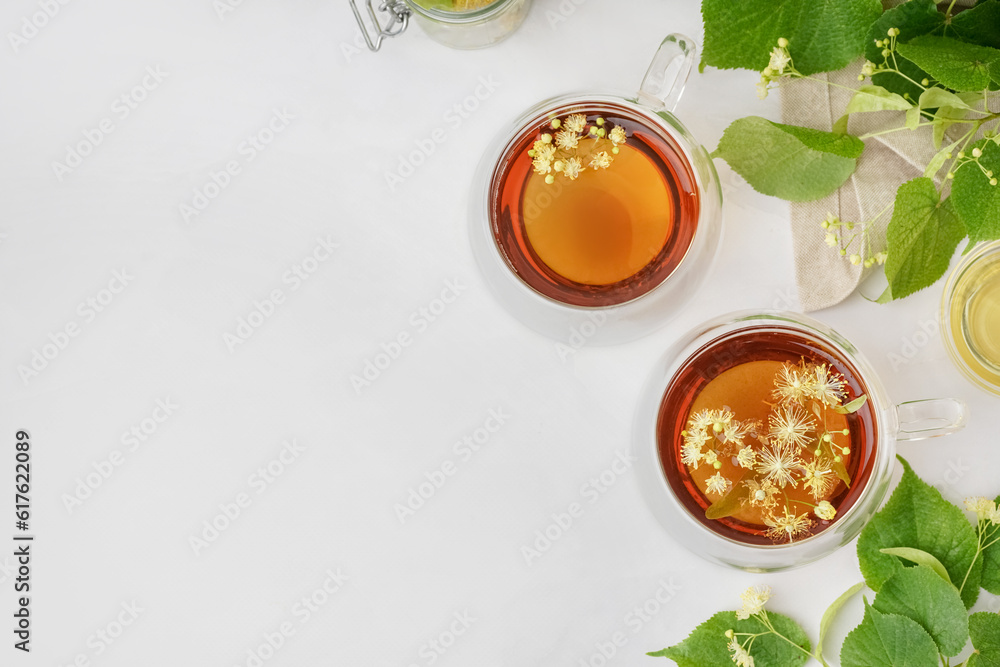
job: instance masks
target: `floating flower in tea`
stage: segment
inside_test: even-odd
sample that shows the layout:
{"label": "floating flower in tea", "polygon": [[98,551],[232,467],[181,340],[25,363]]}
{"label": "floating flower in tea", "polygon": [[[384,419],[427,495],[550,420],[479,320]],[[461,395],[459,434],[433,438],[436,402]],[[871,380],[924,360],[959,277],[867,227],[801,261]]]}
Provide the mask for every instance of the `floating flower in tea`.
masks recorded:
{"label": "floating flower in tea", "polygon": [[619,146],[627,142],[627,131],[616,124],[609,133],[605,126],[606,122],[603,117],[598,117],[589,126],[587,116],[577,113],[568,115],[565,119],[553,118],[548,125],[556,133],[543,132],[528,151],[535,173],[544,176],[547,184],[555,183],[554,172],[561,173],[570,180],[576,180],[586,167],[596,170],[608,169],[619,152]]}
{"label": "floating flower in tea", "polygon": [[767,429],[758,419],[741,419],[727,406],[692,410],[682,432],[681,461],[692,474],[703,463],[711,466],[710,477],[700,473],[696,476],[705,495],[714,502],[706,511],[706,518],[713,520],[734,517],[744,522],[759,523],[762,532],[776,542],[792,541],[812,534],[816,518],[827,523],[837,517],[835,494],[850,481],[843,459],[850,455],[850,430],[842,427],[848,423],[844,416],[858,409],[865,401],[864,395],[844,406],[846,379],[826,363],[808,363],[803,360],[798,363],[785,362],[773,372],[771,388],[761,392],[761,410],[754,415],[751,401],[738,408],[760,418],[766,410]]}

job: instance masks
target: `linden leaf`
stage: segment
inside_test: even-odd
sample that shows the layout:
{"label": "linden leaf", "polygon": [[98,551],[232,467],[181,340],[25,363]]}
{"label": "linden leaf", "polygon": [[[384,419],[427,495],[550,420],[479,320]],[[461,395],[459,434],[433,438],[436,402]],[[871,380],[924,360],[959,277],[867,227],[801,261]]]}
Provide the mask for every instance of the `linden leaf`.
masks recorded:
{"label": "linden leaf", "polygon": [[958,144],[962,140],[960,139],[947,146],[939,150],[937,154],[929,161],[924,173],[924,177],[933,179],[948,159],[949,154],[954,154]]}
{"label": "linden leaf", "polygon": [[919,623],[930,635],[943,655],[954,656],[963,650],[969,635],[968,614],[956,588],[929,568],[918,566],[898,571],[884,583],[873,603],[874,608],[882,613],[903,615]]}
{"label": "linden leaf", "polygon": [[989,86],[991,79],[990,68],[994,61],[1000,60],[1000,50],[985,46],[965,43],[952,38],[932,35],[923,35],[903,44],[896,45],[898,52],[924,70],[946,87],[959,91],[981,91]]}
{"label": "linden leaf", "polygon": [[858,411],[867,401],[867,394],[862,394],[862,395],[842,406],[838,406],[834,408],[834,411],[840,414],[852,414]]}
{"label": "linden leaf", "polygon": [[973,646],[976,650],[967,663],[967,667],[1000,667],[1000,615],[988,612],[979,612],[971,615],[969,619],[969,629]]}
{"label": "linden leaf", "polygon": [[722,158],[758,192],[790,201],[812,201],[830,194],[842,185],[856,168],[856,159],[848,156],[859,154],[864,144],[855,136],[780,125],[759,117],[752,116],[735,120],[725,131],[713,156]]}
{"label": "linden leaf", "polygon": [[874,85],[864,85],[859,87],[846,108],[846,113],[893,110],[909,110],[914,106],[899,94],[891,92],[880,86]]}
{"label": "linden leaf", "polygon": [[822,650],[825,639],[836,616],[847,601],[865,587],[864,581],[851,587],[837,598],[827,609],[822,616],[820,627],[820,633],[816,648],[816,656],[822,656]]}
{"label": "linden leaf", "polygon": [[941,563],[932,555],[922,550],[905,547],[897,547],[880,549],[881,553],[887,554],[899,557],[916,564],[925,566],[929,568],[939,575],[942,579],[950,584],[951,581],[947,571]]}
{"label": "linden leaf", "polygon": [[970,109],[969,104],[958,95],[942,88],[936,86],[927,89],[919,96],[919,106],[923,109],[929,109],[941,107],[951,107],[957,109]]}
{"label": "linden leaf", "polygon": [[779,37],[788,39],[790,52],[797,69],[805,75],[844,68],[864,51],[867,27],[878,18],[882,10],[880,0],[741,0],[703,0],[701,8],[705,27],[705,44],[701,64],[726,69],[739,68],[761,71],[768,65],[770,52],[777,44]]}
{"label": "linden leaf", "polygon": [[[1000,595],[1000,542],[996,542],[984,549],[983,556],[983,568],[981,586],[988,591],[996,595]],[[1000,503],[1000,496],[994,501]]]}
{"label": "linden leaf", "polygon": [[742,507],[741,498],[741,493],[745,490],[742,483],[736,483],[728,493],[708,507],[705,514],[707,519],[714,520],[724,518],[730,516],[738,511]]}
{"label": "linden leaf", "polygon": [[878,592],[889,577],[907,567],[894,556],[882,553],[881,549],[892,547],[909,547],[928,552],[940,561],[947,571],[952,582],[961,587],[961,597],[968,609],[978,597],[983,560],[976,558],[978,543],[976,532],[961,509],[945,500],[939,491],[921,480],[903,458],[899,457],[904,469],[902,479],[883,509],[876,513],[860,535],[857,547],[860,569],[869,587]]}
{"label": "linden leaf", "polygon": [[852,480],[850,475],[842,461],[836,461],[835,459],[830,463],[831,467],[838,478],[843,481],[846,487],[850,488]]}
{"label": "linden leaf", "polygon": [[880,613],[866,602],[864,618],[861,624],[846,637],[840,655],[842,667],[938,667],[938,653],[933,639],[916,621],[901,615]]}
{"label": "linden leaf", "polygon": [[[976,164],[970,162],[961,166],[955,173],[951,197],[956,210],[967,228],[971,245],[982,241],[1000,238],[1000,186],[990,185],[990,180]],[[970,155],[973,148],[979,148],[982,152],[979,162],[983,169],[991,170],[1000,178],[1000,146],[989,140],[981,140],[965,151]]]}
{"label": "linden leaf", "polygon": [[[681,643],[646,655],[668,658],[676,662],[679,667],[703,667],[707,665],[733,665],[727,646],[726,631],[730,629],[737,633],[768,633],[767,629],[762,622],[753,617],[740,621],[732,610],[717,613],[700,625]],[[762,634],[754,639],[750,652],[759,666],[798,667],[806,663],[807,654],[773,634]],[[805,633],[797,623],[783,615],[768,610],[768,617],[776,630],[807,652],[811,650],[811,645]]]}
{"label": "linden leaf", "polygon": [[[875,45],[875,40],[886,40],[888,28],[897,28],[900,32],[896,42],[903,43],[919,36],[928,34],[942,27],[945,23],[945,15],[938,11],[935,0],[911,0],[886,11],[874,22],[869,30],[865,55],[868,60],[879,64],[883,63],[882,48]],[[916,100],[923,90],[914,83],[926,77],[927,73],[910,61],[897,55],[896,63],[903,76],[894,72],[886,72],[875,74],[872,78],[872,82],[900,95],[909,94],[911,99]]]}
{"label": "linden leaf", "polygon": [[950,26],[955,35],[963,41],[984,46],[988,46],[1000,49],[1000,2],[980,2],[976,7],[964,10],[953,17]]}
{"label": "linden leaf", "polygon": [[[887,229],[888,258],[885,265],[885,273],[889,283],[888,293],[894,299],[906,297],[934,283],[946,272],[958,243],[966,236],[966,230],[949,199],[942,201],[932,179],[921,177],[905,183],[898,189],[892,218]],[[878,300],[884,302],[885,295]]]}

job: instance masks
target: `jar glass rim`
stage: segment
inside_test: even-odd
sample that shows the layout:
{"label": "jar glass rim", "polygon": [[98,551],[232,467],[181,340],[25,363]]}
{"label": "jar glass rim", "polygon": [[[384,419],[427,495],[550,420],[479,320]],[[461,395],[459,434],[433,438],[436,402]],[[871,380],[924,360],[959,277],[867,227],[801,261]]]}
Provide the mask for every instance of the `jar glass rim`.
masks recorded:
{"label": "jar glass rim", "polygon": [[425,7],[419,4],[419,0],[405,0],[410,9],[422,17],[442,23],[457,24],[469,23],[489,19],[517,0],[496,0],[485,6],[472,9],[452,11]]}

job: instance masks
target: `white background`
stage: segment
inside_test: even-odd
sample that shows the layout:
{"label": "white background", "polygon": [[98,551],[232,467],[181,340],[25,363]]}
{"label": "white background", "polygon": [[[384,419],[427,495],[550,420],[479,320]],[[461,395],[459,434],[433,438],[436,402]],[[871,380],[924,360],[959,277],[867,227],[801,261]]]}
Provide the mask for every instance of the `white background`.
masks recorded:
{"label": "white background", "polygon": [[[0,665],[238,665],[285,621],[296,631],[265,665],[430,665],[429,642],[448,630],[456,612],[476,619],[432,664],[476,667],[602,664],[598,648],[620,631],[627,640],[610,664],[658,664],[643,654],[676,642],[717,609],[734,608],[744,587],[763,582],[775,587],[774,609],[793,615],[815,639],[822,610],[860,577],[852,545],[809,567],[767,577],[720,568],[689,554],[652,520],[628,471],[592,504],[580,489],[629,448],[633,407],[650,365],[673,340],[703,320],[740,308],[796,308],[787,205],[756,194],[723,164],[724,236],[715,270],[694,302],[668,326],[636,343],[560,356],[554,344],[513,320],[489,294],[470,255],[465,210],[473,167],[497,129],[539,99],[572,90],[635,89],[661,38],[675,30],[702,39],[697,1],[537,1],[523,28],[501,46],[461,53],[433,43],[415,26],[374,55],[363,50],[346,0],[246,2],[220,17],[210,0],[68,2],[26,45],[0,44],[0,240],[0,441],[0,540],[12,545],[14,432],[28,428],[33,441],[33,653],[13,651],[11,549],[0,548]],[[968,400],[973,420],[961,434],[901,448],[919,473],[952,499],[998,492],[995,429],[986,421],[999,404],[958,375],[933,330],[942,284],[899,303],[878,307],[858,296],[816,315],[864,350],[895,400],[951,395]],[[777,99],[756,100],[753,73],[710,70],[693,75],[676,113],[710,150],[731,120],[750,113],[778,119]],[[529,566],[520,550],[574,501],[584,505],[583,517]],[[448,460],[458,471],[402,525],[394,507]],[[223,337],[277,288],[286,299],[246,342],[230,350]],[[349,380],[403,331],[414,340],[370,386],[357,393]],[[242,169],[200,214],[186,223],[179,209],[233,159]],[[394,191],[384,176],[438,127],[446,140]],[[115,129],[61,181],[52,166],[107,117]],[[197,555],[189,540],[242,492],[252,502]],[[260,494],[249,479],[293,438],[304,451]],[[281,277],[311,254],[320,236],[340,246],[297,290]],[[468,462],[452,446],[482,426],[492,408],[510,418]],[[338,569],[350,579],[303,624],[295,605]],[[438,297],[449,279],[466,287],[445,312],[420,331],[410,317]],[[133,450],[121,438],[167,398],[179,407]],[[251,162],[240,144],[266,127],[277,108],[295,117]],[[114,101],[142,84],[147,66],[169,73],[125,118]],[[22,376],[34,354],[74,323],[80,329],[37,375]],[[444,115],[476,91],[481,76],[500,84],[458,127]],[[5,36],[40,9],[34,0],[9,0],[0,13]],[[111,645],[94,639],[133,600],[144,611]],[[121,462],[85,500],[66,504],[117,449]],[[103,297],[115,270],[133,277],[95,317],[78,304]],[[628,615],[672,580],[677,594],[640,623]],[[856,599],[840,631],[860,621]]]}

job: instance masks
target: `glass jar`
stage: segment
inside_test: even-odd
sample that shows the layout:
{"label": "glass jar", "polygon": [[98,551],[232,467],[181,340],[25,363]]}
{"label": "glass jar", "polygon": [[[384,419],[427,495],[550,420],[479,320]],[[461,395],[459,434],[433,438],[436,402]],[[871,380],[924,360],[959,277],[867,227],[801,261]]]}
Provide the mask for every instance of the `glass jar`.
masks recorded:
{"label": "glass jar", "polygon": [[412,17],[432,39],[448,47],[459,49],[476,49],[488,47],[505,39],[521,25],[530,8],[531,0],[495,0],[488,2],[473,0],[383,0],[376,10],[374,3],[378,0],[365,0],[370,23],[375,28],[372,36],[354,0],[349,1],[368,47],[376,52],[385,38],[397,35],[404,31]]}
{"label": "glass jar", "polygon": [[980,244],[965,256],[949,277],[944,290],[941,307],[941,320],[945,345],[953,362],[966,378],[989,393],[1000,396],[1000,241]]}

